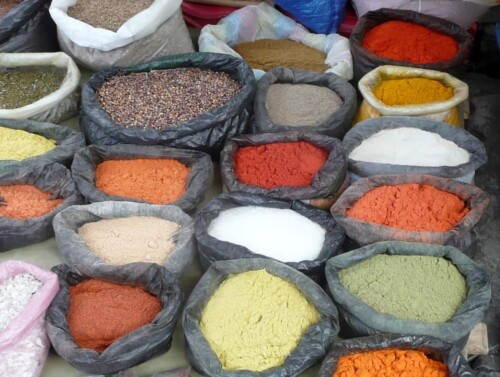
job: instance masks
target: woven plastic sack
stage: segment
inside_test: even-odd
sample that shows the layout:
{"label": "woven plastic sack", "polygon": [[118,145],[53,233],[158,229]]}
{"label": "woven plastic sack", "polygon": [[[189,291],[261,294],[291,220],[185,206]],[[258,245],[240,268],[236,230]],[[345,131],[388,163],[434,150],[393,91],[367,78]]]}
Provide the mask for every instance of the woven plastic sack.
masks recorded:
{"label": "woven plastic sack", "polygon": [[168,204],[177,206],[188,213],[194,212],[198,204],[202,202],[207,194],[213,178],[213,166],[209,155],[201,152],[154,146],[121,145],[111,146],[89,146],[80,150],[76,154],[71,168],[73,177],[78,188],[82,194],[90,203],[108,201],[143,202],[135,199],[109,195],[97,189],[95,185],[95,169],[102,162],[108,160],[124,159],[126,160],[144,158],[169,158],[174,159],[189,167],[190,171],[186,185],[186,190],[183,196],[178,200]]}
{"label": "woven plastic sack", "polygon": [[[266,259],[252,258],[215,262],[202,277],[191,294],[184,309],[182,321],[186,344],[186,353],[191,365],[204,376],[215,377],[295,377],[322,359],[330,346],[334,341],[339,331],[337,310],[325,292],[313,281],[293,268],[281,263]],[[321,319],[310,327],[300,340],[298,345],[286,359],[283,365],[260,372],[255,372],[247,370],[232,371],[224,370],[219,360],[200,330],[199,325],[201,314],[208,301],[219,286],[229,275],[262,269],[295,285],[321,315]]]}
{"label": "woven plastic sack", "polygon": [[[79,272],[63,264],[51,268],[59,277],[60,290],[48,310],[47,315],[47,332],[54,348],[61,357],[78,370],[89,374],[108,375],[133,367],[169,350],[172,342],[172,335],[181,312],[184,295],[175,276],[158,264],[136,263],[118,267],[109,267],[88,275]],[[155,296],[161,301],[162,307],[152,322],[133,331],[118,339],[100,353],[92,349],[81,348],[75,343],[69,328],[67,318],[70,302],[69,287],[91,278],[114,283],[141,287]]]}
{"label": "woven plastic sack", "polygon": [[[399,117],[381,117],[360,122],[346,134],[343,140],[343,145],[349,160],[349,170],[351,174],[351,182],[363,177],[386,174],[423,174],[449,178],[467,183],[472,183],[476,170],[487,162],[487,155],[483,143],[467,131],[453,127],[447,124],[419,118]],[[434,133],[464,149],[470,154],[469,162],[456,166],[441,166],[435,167],[427,166],[412,166],[359,161],[349,158],[350,154],[367,139],[383,130],[403,128],[413,128]]]}
{"label": "woven plastic sack", "polygon": [[[463,67],[470,54],[473,42],[471,35],[454,23],[443,19],[408,10],[390,9],[383,8],[376,11],[368,12],[364,16],[360,17],[350,37],[351,50],[354,63],[355,77],[359,79],[364,75],[375,68],[382,65],[392,65],[412,67],[442,71],[458,70]],[[414,64],[409,62],[392,60],[380,57],[374,53],[362,47],[362,42],[366,33],[375,26],[391,20],[395,20],[406,21],[421,25],[439,33],[447,35],[455,39],[458,44],[458,52],[450,61],[425,64]]]}
{"label": "woven plastic sack", "polygon": [[44,215],[39,217],[21,220],[4,217],[0,217],[0,252],[3,252],[41,242],[50,238],[54,235],[52,221],[55,215],[64,209],[72,205],[80,204],[83,202],[83,198],[77,190],[71,176],[70,171],[60,164],[50,164],[43,166],[11,166],[0,171],[0,186],[24,184],[33,185],[43,191],[53,193],[52,198],[57,199],[64,199],[54,210]]}
{"label": "woven plastic sack", "polygon": [[[326,272],[328,286],[341,317],[342,338],[349,338],[384,333],[433,336],[443,341],[457,345],[458,349],[463,349],[473,328],[480,322],[489,306],[491,295],[491,284],[487,272],[476,263],[454,247],[416,243],[398,242],[379,242],[335,257],[327,261]],[[414,320],[399,319],[389,314],[381,313],[363,302],[341,284],[338,273],[342,270],[346,269],[380,254],[397,255],[415,255],[441,257],[450,261],[460,272],[466,280],[468,292],[465,300],[455,313],[451,319],[444,323],[432,323]]]}
{"label": "woven plastic sack", "polygon": [[50,342],[47,336],[45,326],[45,312],[60,287],[56,275],[37,266],[19,261],[12,260],[0,263],[0,283],[17,275],[28,273],[32,275],[43,284],[33,296],[25,308],[0,334],[0,376],[40,377],[50,348]]}
{"label": "woven plastic sack", "polygon": [[[396,241],[417,242],[453,246],[463,250],[467,249],[473,241],[472,230],[479,221],[489,203],[488,195],[478,187],[448,179],[426,175],[400,174],[402,175],[381,175],[363,178],[355,182],[344,192],[331,209],[331,213],[339,225],[343,227],[349,237],[360,245],[366,245],[381,241]],[[454,228],[446,232],[412,231],[390,227],[358,220],[347,216],[346,211],[366,193],[379,186],[404,184],[411,183],[431,185],[437,189],[456,195],[465,202],[470,211]]]}
{"label": "woven plastic sack", "polygon": [[96,28],[88,24],[67,15],[68,8],[75,4],[78,0],[51,0],[50,13],[57,26],[59,43],[62,50],[74,58],[79,64],[96,71],[116,66],[123,67],[130,66],[146,62],[169,55],[190,52],[194,51],[191,39],[180,10],[181,0],[155,0],[150,7],[135,15],[124,23],[116,32],[100,28]]}
{"label": "woven plastic sack", "polygon": [[429,358],[444,363],[447,368],[447,376],[452,377],[475,377],[467,362],[458,349],[452,345],[432,337],[407,335],[407,336],[384,334],[347,340],[334,344],[329,353],[324,360],[319,373],[318,377],[332,377],[335,373],[340,357],[348,355],[387,349],[408,350],[414,350],[424,352]]}
{"label": "woven plastic sack", "polygon": [[[417,68],[394,66],[380,66],[367,74],[358,82],[359,89],[364,99],[359,109],[354,122],[355,123],[368,119],[384,116],[409,116],[426,118],[435,121],[448,123],[456,127],[464,128],[464,112],[467,99],[468,100],[469,92],[467,84],[446,73],[436,71]],[[454,92],[453,96],[448,100],[435,102],[424,104],[392,106],[386,105],[373,94],[375,87],[385,80],[407,78],[414,78],[417,77],[426,78],[441,82],[444,86],[453,88]]]}
{"label": "woven plastic sack", "polygon": [[[208,25],[203,27],[198,41],[200,52],[207,52],[228,54],[240,58],[242,57],[231,47],[240,43],[254,41],[258,39],[290,39],[321,51],[327,54],[325,64],[331,67],[326,72],[335,74],[347,80],[353,78],[353,68],[348,39],[337,34],[316,34],[310,33],[301,25],[281,13],[265,2],[258,5],[250,5],[236,11],[224,18],[216,25]],[[254,70],[255,76],[258,80],[266,73],[261,70]]]}
{"label": "woven plastic sack", "polygon": [[192,263],[196,253],[194,241],[194,222],[192,218],[183,212],[180,208],[173,206],[162,206],[130,202],[108,201],[82,206],[73,206],[59,213],[54,219],[53,223],[58,249],[71,266],[85,274],[89,274],[110,265],[93,253],[78,233],[78,229],[88,223],[95,222],[105,219],[111,219],[135,216],[145,216],[158,218],[174,222],[180,225],[179,230],[172,238],[175,243],[175,247],[163,266],[175,275],[180,276],[185,269]]}
{"label": "woven plastic sack", "polygon": [[[222,194],[213,200],[197,214],[195,225],[195,233],[200,260],[203,269],[207,270],[213,262],[244,258],[260,258],[273,259],[256,253],[243,246],[220,240],[208,234],[208,229],[211,223],[224,211],[231,208],[247,206],[256,206],[270,208],[290,209],[318,224],[326,231],[323,247],[317,259],[285,263],[320,283],[324,280],[324,267],[327,260],[339,253],[345,237],[344,231],[337,225],[329,213],[319,209],[312,208],[298,201],[284,201],[257,195],[235,192],[230,193]],[[259,238],[258,233],[253,236]]]}
{"label": "woven plastic sack", "polygon": [[[274,68],[266,73],[258,82],[254,103],[254,114],[255,118],[253,127],[255,133],[262,132],[305,131],[315,132],[334,137],[341,138],[350,127],[357,108],[357,99],[356,92],[353,86],[343,79],[333,74],[318,74],[313,72],[301,71],[289,68]],[[337,110],[333,112],[325,119],[314,125],[302,126],[297,126],[281,125],[273,123],[266,107],[267,96],[270,86],[277,83],[298,84],[306,84],[329,88],[333,91],[342,99],[343,103]]]}
{"label": "woven plastic sack", "polygon": [[[105,144],[110,145],[119,143],[145,145],[164,145],[176,148],[194,149],[216,154],[220,152],[226,138],[242,133],[245,129],[250,117],[255,87],[255,80],[247,62],[226,55],[193,53],[167,57],[160,60],[129,68],[121,69],[113,69],[94,74],[84,86],[82,93],[82,110],[80,122],[80,126],[86,137],[91,143],[99,145]],[[225,72],[241,84],[242,88],[237,95],[221,106],[188,121],[159,130],[141,127],[135,127],[127,128],[114,122],[108,113],[101,108],[96,92],[106,80],[116,75],[167,69],[183,67],[194,67],[205,68]]]}

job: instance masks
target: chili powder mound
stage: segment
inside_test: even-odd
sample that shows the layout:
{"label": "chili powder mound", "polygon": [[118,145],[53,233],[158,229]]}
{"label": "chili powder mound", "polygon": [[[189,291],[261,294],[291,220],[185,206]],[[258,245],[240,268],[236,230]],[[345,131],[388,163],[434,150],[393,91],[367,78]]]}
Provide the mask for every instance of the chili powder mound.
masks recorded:
{"label": "chili powder mound", "polygon": [[67,318],[70,332],[76,342],[80,347],[93,349],[101,353],[116,340],[151,322],[161,310],[161,303],[159,299],[142,288],[123,285],[93,279],[89,279],[70,287],[70,305]]}
{"label": "chili powder mound", "polygon": [[410,22],[393,20],[385,22],[369,30],[364,37],[362,42],[362,46],[383,58],[399,61],[409,62],[415,64],[425,64],[448,61],[452,59],[458,52],[458,45],[455,39],[451,37],[432,30],[426,27]]}
{"label": "chili powder mound", "polygon": [[109,195],[135,199],[154,204],[168,204],[179,200],[185,193],[190,168],[176,160],[172,159],[135,159],[131,160],[108,160],[98,165],[95,174],[97,188]]}
{"label": "chili powder mound", "polygon": [[410,183],[391,186],[380,186],[366,193],[346,212],[347,216],[363,221],[411,231],[423,231],[446,232],[453,228],[470,212],[463,200],[455,195],[435,188],[429,185]]}
{"label": "chili powder mound", "polygon": [[45,215],[54,210],[57,206],[63,202],[63,199],[51,199],[52,195],[51,193],[45,192],[32,185],[9,185],[5,186],[0,186],[0,217],[4,217],[21,220],[39,217]]}
{"label": "chili powder mound", "polygon": [[324,165],[328,157],[328,152],[307,142],[298,142],[274,143],[256,146],[248,146],[239,148],[236,152],[235,157],[235,173],[240,182],[250,185],[270,189],[283,186],[307,186],[311,184],[315,175]]}

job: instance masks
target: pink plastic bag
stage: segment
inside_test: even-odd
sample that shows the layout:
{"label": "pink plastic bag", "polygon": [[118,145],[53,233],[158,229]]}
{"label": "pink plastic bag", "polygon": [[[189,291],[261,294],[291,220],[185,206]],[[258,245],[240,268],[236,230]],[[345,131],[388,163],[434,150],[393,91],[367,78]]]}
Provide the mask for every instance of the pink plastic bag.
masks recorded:
{"label": "pink plastic bag", "polygon": [[34,265],[18,261],[8,261],[0,264],[0,283],[19,274],[28,273],[32,275],[42,282],[43,286],[35,293],[26,307],[0,334],[0,376],[19,377],[39,377],[42,371],[50,348],[50,342],[47,336],[45,326],[45,313],[59,289],[59,285],[57,275]]}

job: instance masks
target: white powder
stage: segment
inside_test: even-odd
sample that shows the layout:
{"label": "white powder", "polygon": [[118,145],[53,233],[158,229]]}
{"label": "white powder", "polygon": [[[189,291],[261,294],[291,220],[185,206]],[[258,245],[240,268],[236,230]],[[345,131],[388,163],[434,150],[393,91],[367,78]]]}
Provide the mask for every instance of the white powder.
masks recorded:
{"label": "white powder", "polygon": [[255,253],[270,257],[283,262],[297,262],[316,259],[321,251],[324,243],[326,231],[319,225],[296,212],[288,209],[281,209],[252,206],[235,207],[222,212],[213,220],[208,229],[209,235],[220,240],[243,246]]}
{"label": "white powder", "polygon": [[443,138],[439,134],[414,128],[404,127],[399,128],[383,130],[369,137],[353,150],[349,156],[353,160],[359,161],[390,164],[397,165],[420,166],[436,167],[441,166],[457,166],[466,163],[470,160],[470,154],[465,150],[453,142]]}

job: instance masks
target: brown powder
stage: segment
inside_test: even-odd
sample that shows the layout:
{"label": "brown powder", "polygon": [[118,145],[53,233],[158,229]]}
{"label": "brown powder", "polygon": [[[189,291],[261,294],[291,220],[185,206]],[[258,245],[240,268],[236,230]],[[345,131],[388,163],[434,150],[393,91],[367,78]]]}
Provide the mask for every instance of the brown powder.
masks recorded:
{"label": "brown powder", "polygon": [[51,193],[45,192],[32,185],[8,185],[6,186],[0,186],[0,217],[5,217],[19,220],[40,217],[54,210],[57,206],[63,202],[63,199],[51,199],[52,195]]}

